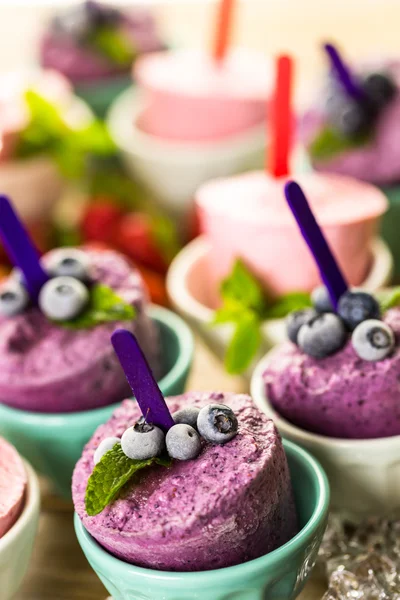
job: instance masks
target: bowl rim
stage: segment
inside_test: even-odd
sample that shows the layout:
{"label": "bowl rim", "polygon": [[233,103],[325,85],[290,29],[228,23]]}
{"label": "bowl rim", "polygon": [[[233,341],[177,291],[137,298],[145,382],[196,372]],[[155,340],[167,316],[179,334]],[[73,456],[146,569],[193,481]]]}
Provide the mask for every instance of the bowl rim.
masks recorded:
{"label": "bowl rim", "polygon": [[[107,114],[106,119],[111,135],[115,142],[124,152],[154,161],[160,161],[167,164],[205,163],[212,159],[222,158],[229,161],[229,157],[241,156],[255,147],[267,145],[265,124],[262,123],[218,140],[191,142],[168,140],[146,133],[137,126],[137,119],[143,107],[143,92],[135,86],[131,86],[120,94],[114,101]],[[203,157],[199,162],[199,149]],[[131,129],[125,126],[127,122],[131,125]]]}
{"label": "bowl rim", "polygon": [[[188,243],[177,255],[173,260],[168,270],[166,283],[168,295],[176,308],[187,316],[201,323],[212,323],[215,310],[202,302],[192,295],[186,284],[188,276],[196,264],[205,258],[211,249],[211,243],[204,233]],[[381,238],[375,238],[372,243],[371,250],[372,258],[370,270],[364,282],[360,284],[360,288],[373,290],[382,285],[378,278],[383,271],[390,274],[393,268],[393,258],[387,245]],[[282,319],[272,319],[264,323],[272,323],[282,321]]]}
{"label": "bowl rim", "polygon": [[86,529],[77,513],[74,514],[74,522],[76,534],[84,552],[95,553],[97,562],[107,563],[111,566],[114,573],[128,570],[132,576],[161,581],[165,584],[175,584],[180,580],[184,583],[199,583],[199,579],[206,576],[208,584],[216,582],[224,576],[236,579],[240,579],[245,572],[255,572],[262,568],[272,568],[283,559],[287,559],[287,554],[293,555],[301,549],[314,535],[319,526],[326,520],[329,511],[330,495],[330,489],[328,479],[325,472],[318,461],[308,452],[293,442],[283,439],[284,451],[300,459],[303,468],[313,472],[318,488],[318,496],[311,517],[298,533],[286,543],[271,552],[260,557],[241,564],[214,570],[191,572],[168,572],[139,567],[121,560],[112,555],[99,545]]}
{"label": "bowl rim", "polygon": [[24,504],[22,511],[16,522],[12,526],[0,539],[0,555],[6,552],[18,537],[23,534],[26,527],[39,513],[40,503],[40,494],[39,481],[35,472],[28,462],[22,458],[27,476],[27,485]]}
{"label": "bowl rim", "polygon": [[272,418],[282,435],[286,435],[291,439],[295,439],[297,443],[302,443],[306,444],[308,448],[313,447],[324,448],[328,450],[335,450],[348,451],[349,453],[362,452],[375,453],[378,449],[383,449],[387,446],[398,446],[400,443],[400,435],[381,438],[360,439],[342,438],[336,438],[313,433],[305,430],[292,424],[278,413],[274,408],[267,397],[262,375],[265,370],[271,354],[279,349],[284,344],[279,344],[270,350],[259,362],[255,368],[252,376],[250,385],[252,398],[259,409],[270,418]]}
{"label": "bowl rim", "polygon": [[[153,304],[149,306],[148,313],[152,320],[165,326],[176,334],[180,350],[177,358],[171,369],[158,381],[158,384],[164,387],[172,385],[174,381],[178,380],[186,371],[188,371],[193,360],[194,350],[194,340],[190,329],[183,319],[169,309]],[[117,402],[112,404],[89,410],[66,413],[45,413],[22,410],[0,403],[0,414],[6,414],[14,419],[23,417],[24,423],[28,423],[32,427],[52,428],[65,427],[66,423],[72,427],[76,427],[93,419],[97,423],[102,413],[107,416],[111,408],[116,408],[121,402]]]}

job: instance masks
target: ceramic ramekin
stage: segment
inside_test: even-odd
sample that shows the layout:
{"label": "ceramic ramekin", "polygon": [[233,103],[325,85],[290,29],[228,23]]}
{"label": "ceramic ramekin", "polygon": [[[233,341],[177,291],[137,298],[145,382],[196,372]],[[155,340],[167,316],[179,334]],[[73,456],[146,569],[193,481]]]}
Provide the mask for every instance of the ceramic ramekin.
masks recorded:
{"label": "ceramic ramekin", "polygon": [[79,542],[90,564],[102,581],[114,600],[198,600],[292,600],[299,595],[314,565],[325,528],[329,507],[329,485],[325,474],[316,460],[306,452],[290,442],[284,441],[295,497],[296,506],[301,527],[299,533],[283,546],[264,556],[240,565],[216,570],[190,573],[165,572],[141,568],[124,562],[112,556],[97,543],[84,528],[78,516],[75,514],[75,528]]}
{"label": "ceramic ramekin", "polygon": [[204,182],[216,177],[230,175],[263,165],[266,141],[264,125],[254,127],[249,130],[223,139],[219,141],[196,143],[169,141],[147,134],[140,129],[138,123],[142,108],[142,99],[139,92],[131,88],[120,95],[111,107],[107,120],[110,132],[121,153],[128,171],[139,178],[154,195],[159,204],[173,217],[181,222],[186,220],[192,208],[192,199],[197,188]]}
{"label": "ceramic ramekin", "polygon": [[0,540],[0,596],[2,600],[10,600],[14,595],[18,589],[26,573],[31,555],[38,523],[40,503],[40,493],[38,480],[36,475],[32,468],[28,463],[24,462],[25,467],[27,474],[27,489],[24,507],[21,514],[18,519],[11,528]]}
{"label": "ceramic ramekin", "polygon": [[282,435],[286,438],[298,444],[310,452],[320,461],[328,476],[331,486],[332,508],[342,512],[354,519],[374,514],[387,514],[400,508],[400,436],[361,440],[332,438],[308,432],[292,424],[278,414],[268,399],[262,376],[269,359],[268,353],[255,368],[251,383],[251,393],[255,403],[267,416],[273,419]]}
{"label": "ceramic ramekin", "polygon": [[[93,410],[72,413],[56,414],[37,413],[19,410],[0,404],[0,434],[12,443],[22,455],[28,458],[36,470],[50,479],[58,493],[67,498],[71,498],[71,476],[76,463],[80,457],[84,446],[99,425],[107,421],[116,408],[116,404]],[[193,338],[190,330],[181,318],[165,308],[151,306],[150,315],[157,324],[160,331],[165,373],[158,384],[165,396],[183,394],[193,359]]]}
{"label": "ceramic ramekin", "polygon": [[[213,319],[218,295],[208,275],[207,267],[210,245],[205,236],[201,236],[187,245],[177,256],[172,263],[169,270],[167,280],[167,288],[169,296],[175,308],[190,324],[220,360],[224,357],[227,345],[232,335],[232,326],[228,325],[210,326]],[[376,239],[373,244],[372,250],[373,260],[369,274],[361,287],[370,291],[374,291],[387,285],[390,281],[393,263],[392,257],[386,245],[380,240]],[[271,346],[286,340],[286,333],[283,319],[267,321],[263,327],[263,344],[258,357],[259,360]],[[250,368],[247,374],[249,377],[252,372]]]}

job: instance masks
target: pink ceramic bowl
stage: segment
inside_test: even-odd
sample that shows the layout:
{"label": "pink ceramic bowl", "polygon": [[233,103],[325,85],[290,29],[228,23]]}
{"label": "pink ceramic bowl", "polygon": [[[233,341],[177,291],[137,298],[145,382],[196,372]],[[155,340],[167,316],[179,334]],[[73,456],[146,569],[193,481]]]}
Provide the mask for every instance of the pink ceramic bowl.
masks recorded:
{"label": "pink ceramic bowl", "polygon": [[[211,248],[208,260],[208,271],[215,287],[230,272],[235,258],[241,257],[270,292],[280,295],[293,291],[310,291],[320,283],[320,276],[284,198],[283,190],[285,178],[275,179],[260,171],[209,182],[200,187],[196,195],[196,201],[202,231],[210,242]],[[372,185],[344,177],[310,172],[295,176],[305,191],[318,221],[322,227],[340,265],[351,285],[359,286],[365,278],[371,265],[371,246],[377,231],[380,216],[386,211],[387,201],[382,192]]]}
{"label": "pink ceramic bowl", "polygon": [[145,96],[145,103],[141,127],[146,133],[165,139],[185,141],[208,141],[215,140],[250,129],[264,121],[266,114],[266,103],[269,96],[272,79],[271,64],[268,58],[257,52],[243,49],[231,50],[223,63],[218,64],[205,52],[189,50],[166,51],[145,56],[136,61],[134,68],[134,76]]}

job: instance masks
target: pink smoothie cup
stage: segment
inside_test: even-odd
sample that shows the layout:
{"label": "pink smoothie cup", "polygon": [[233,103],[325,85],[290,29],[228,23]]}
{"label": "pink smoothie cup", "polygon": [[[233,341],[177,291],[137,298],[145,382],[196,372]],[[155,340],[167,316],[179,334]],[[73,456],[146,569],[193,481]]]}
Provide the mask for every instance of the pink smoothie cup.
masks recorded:
{"label": "pink smoothie cup", "polygon": [[[283,189],[286,178],[273,178],[266,173],[260,171],[212,181],[200,187],[196,195],[196,202],[202,231],[210,242],[211,247],[208,259],[208,268],[213,285],[217,289],[222,278],[228,275],[236,258],[241,257],[269,291],[276,295],[282,295],[291,291],[310,291],[320,283],[319,274],[284,199]],[[372,185],[341,176],[310,173],[300,174],[297,179],[307,194],[314,213],[327,238],[346,277],[352,285],[358,285],[365,279],[371,263],[371,247],[378,228],[379,218],[387,209],[387,202],[382,192]]]}
{"label": "pink smoothie cup", "polygon": [[183,50],[159,52],[138,59],[134,67],[134,76],[145,95],[141,127],[148,134],[172,140],[201,142],[215,140],[243,131],[263,122],[266,112],[266,102],[270,94],[272,78],[271,66],[267,58],[258,52],[242,49],[229,50],[223,61],[217,62],[209,53],[192,50]]}

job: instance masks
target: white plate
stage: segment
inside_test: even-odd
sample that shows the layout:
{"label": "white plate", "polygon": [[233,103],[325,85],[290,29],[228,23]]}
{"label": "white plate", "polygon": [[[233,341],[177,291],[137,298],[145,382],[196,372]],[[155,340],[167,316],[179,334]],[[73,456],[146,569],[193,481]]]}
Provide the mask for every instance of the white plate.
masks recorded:
{"label": "white plate", "polygon": [[[211,284],[207,281],[206,270],[207,255],[210,247],[206,238],[201,236],[187,245],[177,256],[171,264],[167,278],[167,288],[169,296],[175,308],[190,324],[204,340],[218,358],[223,359],[227,345],[232,335],[232,325],[211,326],[214,316],[213,303],[209,300],[217,295],[215,291],[209,288]],[[387,246],[381,239],[375,239],[372,250],[373,260],[369,275],[360,287],[367,290],[374,291],[387,285],[390,281],[393,265],[393,259]],[[269,348],[287,339],[283,319],[265,322],[262,329],[263,335],[263,342],[258,355],[253,364],[253,367]],[[250,378],[252,369],[248,369],[246,376]]]}
{"label": "white plate", "polygon": [[332,438],[308,432],[293,425],[279,415],[272,406],[267,396],[262,376],[269,358],[267,354],[260,362],[254,371],[251,382],[251,395],[256,405],[269,417],[273,419],[282,436],[298,444],[307,450],[320,461],[330,480],[332,508],[340,511],[355,519],[374,514],[388,514],[400,508],[400,436],[365,440],[343,439]]}

